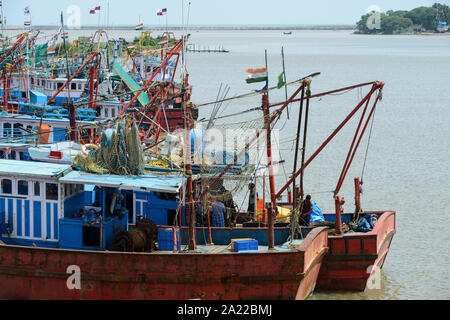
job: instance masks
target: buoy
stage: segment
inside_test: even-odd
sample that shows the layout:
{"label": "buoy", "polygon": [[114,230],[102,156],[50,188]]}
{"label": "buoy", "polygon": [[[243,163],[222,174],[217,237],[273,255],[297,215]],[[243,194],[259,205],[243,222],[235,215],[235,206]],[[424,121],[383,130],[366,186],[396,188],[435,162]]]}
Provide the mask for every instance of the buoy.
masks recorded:
{"label": "buoy", "polygon": [[87,156],[88,154],[87,148],[92,149],[97,150],[98,148],[98,146],[94,144],[84,144],[81,148],[81,152],[85,155]]}

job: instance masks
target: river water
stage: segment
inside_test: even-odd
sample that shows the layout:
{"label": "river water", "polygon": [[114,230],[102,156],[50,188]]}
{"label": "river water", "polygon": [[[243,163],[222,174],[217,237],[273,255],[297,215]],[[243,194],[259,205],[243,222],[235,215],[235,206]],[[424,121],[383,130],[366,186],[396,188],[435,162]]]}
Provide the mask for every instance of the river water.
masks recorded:
{"label": "river water", "polygon": [[[186,67],[193,90],[192,100],[198,104],[216,100],[220,84],[230,86],[228,97],[261,89],[262,84],[246,84],[246,69],[265,66],[264,50],[268,53],[269,86],[275,86],[282,68],[280,47],[284,47],[287,80],[292,81],[315,72],[322,73],[311,82],[312,94],[371,81],[384,81],[385,85],[381,102],[377,106],[364,170],[363,183],[362,208],[366,210],[396,210],[396,231],[381,276],[381,286],[377,289],[367,289],[363,292],[316,292],[308,299],[450,299],[450,236],[446,225],[450,217],[450,85],[450,36],[375,36],[355,35],[348,31],[292,31],[292,35],[284,35],[280,30],[248,31],[190,31],[190,43],[207,48],[224,47],[230,53],[187,53]],[[355,118],[311,164],[305,171],[305,189],[324,211],[335,211],[331,190],[335,187],[357,123]],[[311,101],[306,152],[307,158],[344,118],[367,92],[366,88]],[[297,127],[298,103],[289,107],[289,121],[285,112],[274,128],[279,130],[279,154],[285,161],[284,171],[292,172],[293,154],[293,141]],[[361,176],[368,139],[367,131],[340,193],[346,200],[345,211],[353,212],[353,177]],[[225,115],[260,106],[260,96],[223,103],[220,114]],[[229,118],[221,122],[234,123],[261,117],[258,111]],[[111,31],[110,38],[139,36],[137,31]],[[271,91],[269,98],[271,103],[283,100],[285,93],[282,89]],[[284,172],[279,165],[276,182],[278,189],[286,181]],[[213,106],[200,107],[200,117],[208,118]],[[71,36],[92,35],[90,31],[70,31]],[[296,89],[291,86],[288,95]]]}

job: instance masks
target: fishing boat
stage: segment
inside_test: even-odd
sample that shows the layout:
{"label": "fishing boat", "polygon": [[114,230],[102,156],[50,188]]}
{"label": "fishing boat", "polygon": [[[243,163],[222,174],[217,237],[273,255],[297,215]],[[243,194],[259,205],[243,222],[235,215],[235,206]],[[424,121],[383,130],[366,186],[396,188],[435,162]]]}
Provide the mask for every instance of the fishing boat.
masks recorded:
{"label": "fishing boat", "polygon": [[[79,120],[110,119],[132,110],[139,113],[143,118],[141,122],[149,126],[155,122],[166,131],[172,131],[182,127],[182,111],[179,104],[180,86],[174,79],[181,49],[181,41],[172,40],[175,44],[160,50],[159,57],[151,56],[149,52],[135,56],[127,51],[126,60],[121,64],[115,59],[122,59],[117,52],[127,43],[116,41],[114,48],[114,59],[110,63],[109,41],[103,49],[100,40],[107,37],[106,31],[98,30],[90,40],[88,50],[69,59],[68,54],[77,41],[67,50],[66,54],[59,57],[53,67],[47,59],[47,51],[41,54],[36,54],[46,48],[48,44],[40,45],[35,44],[37,33],[30,35],[26,33],[19,35],[9,49],[3,51],[0,57],[0,66],[3,70],[1,94],[2,105],[0,109],[9,113],[22,113],[58,117],[64,116],[69,117],[68,104],[74,104],[76,114]],[[132,61],[132,69],[129,73],[124,68],[128,61]],[[198,113],[194,105],[191,109],[193,118],[197,119]],[[187,84],[185,90],[192,91]],[[95,49],[95,40],[98,44]],[[154,50],[150,53],[155,54]]]}
{"label": "fishing boat", "polygon": [[[70,165],[24,161],[0,160],[1,191],[0,196],[0,216],[1,244],[0,279],[3,284],[0,294],[1,299],[270,299],[304,299],[312,292],[327,245],[327,228],[318,228],[292,246],[277,246],[270,250],[264,246],[258,246],[251,251],[234,251],[226,246],[197,246],[194,251],[177,250],[177,235],[174,227],[168,231],[169,241],[158,237],[159,251],[144,252],[144,247],[152,247],[156,229],[148,230],[138,222],[134,230],[128,230],[128,208],[132,202],[135,207],[149,206],[154,210],[169,210],[161,206],[164,202],[153,195],[153,201],[145,196],[144,192],[158,194],[176,194],[182,185],[180,176],[166,176],[144,175],[138,177],[90,174],[72,170]],[[137,233],[146,239],[144,244],[138,241],[133,243],[135,252],[120,252],[115,250],[117,236],[124,233],[130,236]],[[84,215],[77,214],[81,210],[93,210],[98,213],[95,223],[87,223]],[[120,193],[125,201],[121,203],[117,200],[116,209],[111,213],[109,200],[116,193]],[[72,286],[69,280],[72,268],[79,268],[80,282]],[[94,184],[97,188],[98,201],[91,190]],[[172,245],[171,251],[163,248],[165,241]],[[147,232],[153,232],[151,236],[146,237]]]}
{"label": "fishing boat", "polygon": [[[300,239],[276,246],[273,242],[273,227],[267,228],[268,246],[259,245],[256,239],[234,239],[227,245],[195,245],[192,175],[189,139],[187,139],[188,163],[183,174],[159,175],[146,173],[134,175],[101,174],[75,170],[76,166],[52,163],[0,160],[0,177],[1,185],[0,202],[1,244],[0,279],[3,283],[0,298],[9,299],[305,299],[314,289],[323,257],[327,250],[327,228],[316,228]],[[186,195],[186,204],[182,210],[188,222],[189,236],[187,245],[181,245],[178,227],[159,228],[149,219],[137,219],[139,211],[146,207],[167,215],[172,214],[172,221],[176,221],[177,210],[169,206],[167,200],[179,194],[182,187]],[[130,159],[142,152],[136,125],[128,131],[117,128],[111,137],[106,130],[96,153],[110,154],[114,134],[131,133],[135,139],[125,138],[118,140],[129,144],[117,150],[128,150]],[[134,207],[131,221],[136,221],[134,228],[130,227],[130,208]],[[190,130],[191,123],[185,115],[185,127]],[[185,114],[189,114],[189,104],[185,104]],[[126,167],[118,165],[114,169],[121,170]]]}
{"label": "fishing boat", "polygon": [[[362,210],[360,197],[362,181],[358,178],[354,178],[355,186],[355,210],[351,213],[343,211],[344,200],[338,194],[364,133],[367,128],[379,100],[384,86],[384,82],[369,82],[311,95],[303,95],[299,98],[295,97],[301,90],[296,92],[284,103],[270,105],[270,107],[279,106],[281,111],[288,103],[306,101],[308,110],[309,100],[331,94],[347,91],[355,88],[370,87],[369,91],[332,133],[312,154],[310,158],[302,160],[302,166],[293,172],[292,177],[276,194],[276,198],[280,198],[287,189],[293,185],[296,177],[301,176],[303,171],[358,111],[362,111],[358,125],[334,193],[336,212],[323,214],[323,221],[300,227],[303,235],[318,226],[329,226],[328,244],[329,248],[320,271],[316,288],[331,290],[341,289],[361,291],[365,289],[370,276],[374,275],[383,265],[389,251],[390,245],[396,230],[395,217],[395,211],[389,210]],[[198,228],[197,239],[198,243],[226,244],[234,237],[249,235],[259,241],[264,241],[264,236],[267,231],[267,216],[262,207],[257,210],[262,215],[256,221],[239,226],[233,225],[227,227],[219,228],[206,226]],[[284,222],[279,222],[274,229],[274,239],[276,245],[288,241],[291,234],[291,226]],[[286,209],[290,211],[289,216],[298,203],[293,203],[293,193],[288,192],[288,202],[278,202],[278,209]],[[358,222],[362,221],[369,217],[375,221],[370,229],[362,230],[355,227]],[[370,108],[369,104],[372,95],[376,96]],[[187,233],[186,226],[181,231]],[[300,195],[299,190],[294,198]],[[285,216],[279,216],[285,221]]]}

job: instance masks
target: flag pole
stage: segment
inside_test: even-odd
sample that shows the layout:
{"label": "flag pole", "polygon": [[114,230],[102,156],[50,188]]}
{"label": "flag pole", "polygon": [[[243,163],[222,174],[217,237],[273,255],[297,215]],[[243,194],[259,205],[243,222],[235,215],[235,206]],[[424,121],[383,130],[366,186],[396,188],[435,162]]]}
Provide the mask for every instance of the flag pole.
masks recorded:
{"label": "flag pole", "polygon": [[266,89],[270,88],[268,86],[268,69],[267,54],[267,49],[265,49],[265,65],[267,74],[266,85],[265,91],[267,91],[267,101],[269,96],[268,94],[268,90]]}
{"label": "flag pole", "polygon": [[[283,74],[284,82],[285,84],[287,83],[286,79],[285,64],[284,54],[284,50],[283,45],[281,49],[282,60]],[[288,98],[287,93],[287,86],[285,85],[285,98],[286,102]],[[289,121],[289,111],[288,107],[286,108],[287,112],[287,118]]]}
{"label": "flag pole", "polygon": [[107,24],[106,28],[108,31],[109,27],[109,15],[110,13],[109,8],[110,10],[109,4],[109,0],[107,3]]}
{"label": "flag pole", "polygon": [[[3,9],[3,5],[2,1],[0,1],[1,11],[1,16],[2,32],[2,38],[4,38],[5,37],[4,32],[4,22]],[[3,42],[4,44],[4,41]]]}

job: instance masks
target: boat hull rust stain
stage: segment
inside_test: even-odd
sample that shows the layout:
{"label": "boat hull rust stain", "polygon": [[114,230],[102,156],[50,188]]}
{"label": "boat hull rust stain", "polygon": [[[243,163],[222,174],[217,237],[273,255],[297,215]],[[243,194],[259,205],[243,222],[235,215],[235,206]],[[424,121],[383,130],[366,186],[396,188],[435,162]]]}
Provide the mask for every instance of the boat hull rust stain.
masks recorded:
{"label": "boat hull rust stain", "polygon": [[[327,228],[316,228],[304,241],[293,249],[288,251],[280,251],[237,253],[228,252],[215,254],[201,253],[180,253],[176,254],[168,252],[138,253],[104,252],[40,248],[6,245],[0,245],[0,281],[2,285],[0,292],[0,299],[168,299],[305,299],[314,289],[322,260],[327,250]],[[80,267],[81,289],[68,289],[67,282],[70,275],[66,269],[72,264]]]}
{"label": "boat hull rust stain", "polygon": [[369,277],[374,274],[377,268],[382,268],[390,247],[391,242],[395,233],[395,213],[393,210],[382,213],[373,230],[366,233],[349,234],[342,236],[328,236],[328,243],[329,250],[324,259],[318,278],[316,288],[323,290],[347,290],[364,291],[366,287]]}

